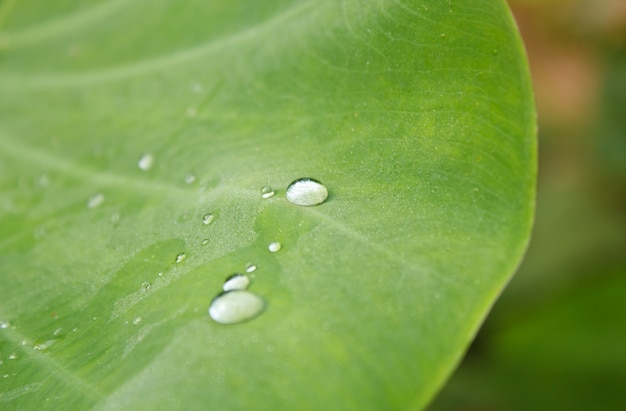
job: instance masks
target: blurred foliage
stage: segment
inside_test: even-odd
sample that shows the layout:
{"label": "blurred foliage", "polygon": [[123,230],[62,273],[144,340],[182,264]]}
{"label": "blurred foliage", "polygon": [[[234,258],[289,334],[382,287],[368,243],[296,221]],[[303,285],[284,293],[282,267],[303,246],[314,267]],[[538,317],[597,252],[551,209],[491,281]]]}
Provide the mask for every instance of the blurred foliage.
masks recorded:
{"label": "blurred foliage", "polygon": [[430,407],[430,411],[453,410],[623,410],[626,400],[623,384],[626,379],[626,184],[626,2],[621,0],[583,1],[518,1],[511,2],[527,47],[538,105],[540,166],[536,224],[532,240],[525,261],[495,307],[458,370]]}

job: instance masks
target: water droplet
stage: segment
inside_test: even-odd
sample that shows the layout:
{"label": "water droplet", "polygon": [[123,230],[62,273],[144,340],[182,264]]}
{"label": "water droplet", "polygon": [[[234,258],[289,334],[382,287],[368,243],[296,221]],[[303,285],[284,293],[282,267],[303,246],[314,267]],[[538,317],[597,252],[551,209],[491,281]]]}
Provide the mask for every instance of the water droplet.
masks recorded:
{"label": "water droplet", "polygon": [[203,224],[207,225],[213,222],[214,218],[215,218],[214,214],[210,213],[208,213],[203,216]]}
{"label": "water droplet", "polygon": [[263,310],[265,305],[263,299],[257,295],[248,291],[231,291],[223,293],[214,298],[208,310],[209,314],[214,321],[223,324],[234,324],[243,322],[251,319],[259,315]]}
{"label": "water droplet", "polygon": [[184,253],[179,253],[176,257],[176,263],[179,263],[185,260],[186,256],[186,254]]}
{"label": "water droplet", "polygon": [[63,329],[64,328],[60,328],[56,329],[53,333],[53,336],[58,336],[60,334]]}
{"label": "water droplet", "polygon": [[251,273],[255,271],[256,271],[257,267],[258,268],[256,264],[252,263],[247,263],[249,264],[246,264],[245,270],[247,273]]}
{"label": "water droplet", "polygon": [[38,344],[33,347],[34,350],[44,350],[48,348],[57,341],[54,339],[52,340],[48,340],[42,343]]}
{"label": "water droplet", "polygon": [[263,186],[261,190],[261,197],[265,199],[269,198],[273,196],[274,196],[275,192],[273,188],[269,186]]}
{"label": "water droplet", "polygon": [[41,174],[43,175],[40,175],[37,181],[38,185],[41,187],[45,187],[49,186],[50,182],[49,176],[45,174]]}
{"label": "water droplet", "polygon": [[142,319],[142,318],[143,317],[139,316],[135,318],[132,322],[133,325],[137,325],[141,323]]}
{"label": "water droplet", "polygon": [[240,274],[233,274],[226,279],[223,285],[223,290],[226,291],[243,290],[247,289],[250,283],[250,280],[248,276]]}
{"label": "water droplet", "polygon": [[16,353],[11,353],[7,358],[10,360],[14,360],[18,358]]}
{"label": "water droplet", "polygon": [[445,33],[442,33],[441,36],[442,39],[445,39],[446,35]]}
{"label": "water droplet", "polygon": [[0,321],[0,329],[5,329],[9,327],[10,325],[10,323],[6,321]]}
{"label": "water droplet", "polygon": [[207,245],[209,244],[209,240],[210,239],[206,238],[202,240],[201,244],[203,245]]}
{"label": "water droplet", "polygon": [[87,203],[87,207],[91,209],[99,206],[104,202],[105,198],[103,194],[102,193],[98,193],[89,198],[89,199]]}
{"label": "water droplet", "polygon": [[292,182],[287,188],[286,195],[287,200],[293,204],[301,206],[312,206],[322,204],[328,197],[328,189],[320,182],[310,178],[301,178]]}
{"label": "water droplet", "polygon": [[9,374],[5,374],[4,373],[3,378],[5,378],[5,379],[9,377]]}
{"label": "water droplet", "polygon": [[154,163],[154,158],[151,153],[146,153],[142,155],[138,161],[138,167],[142,170],[146,171],[152,168],[152,167]]}
{"label": "water droplet", "polygon": [[146,281],[145,281],[141,283],[141,287],[142,289],[147,291],[148,290],[151,288],[151,283]]}
{"label": "water droplet", "polygon": [[280,251],[282,247],[281,243],[279,242],[271,242],[268,247],[269,251],[274,253]]}
{"label": "water droplet", "polygon": [[188,184],[192,184],[195,180],[196,179],[195,175],[191,174],[188,174],[185,178],[185,183]]}

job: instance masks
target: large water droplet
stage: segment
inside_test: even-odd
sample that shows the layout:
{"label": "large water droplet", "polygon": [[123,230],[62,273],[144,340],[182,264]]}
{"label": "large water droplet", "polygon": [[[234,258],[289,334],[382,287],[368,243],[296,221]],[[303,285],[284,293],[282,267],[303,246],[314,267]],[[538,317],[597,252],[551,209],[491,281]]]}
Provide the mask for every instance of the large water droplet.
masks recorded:
{"label": "large water droplet", "polygon": [[104,202],[105,198],[103,194],[102,193],[98,193],[89,198],[89,199],[87,203],[87,207],[91,209],[91,208],[95,208],[102,204]]}
{"label": "large water droplet", "polygon": [[233,274],[226,279],[223,285],[223,290],[226,291],[244,290],[247,289],[250,283],[250,279],[246,275],[238,274]]}
{"label": "large water droplet", "polygon": [[186,256],[186,254],[184,253],[179,253],[176,257],[176,263],[179,263],[185,260]]}
{"label": "large water droplet", "polygon": [[146,153],[142,155],[138,161],[138,167],[142,170],[146,171],[150,169],[153,166],[154,162],[154,158],[151,153]]}
{"label": "large water droplet", "polygon": [[269,251],[274,253],[280,251],[282,247],[281,243],[279,242],[271,242],[268,247]]}
{"label": "large water droplet", "polygon": [[208,213],[203,216],[203,224],[207,225],[213,222],[214,218],[215,218],[214,214],[210,213]]}
{"label": "large water droplet", "polygon": [[296,205],[303,206],[312,206],[322,204],[328,197],[328,189],[320,182],[310,178],[302,178],[292,182],[288,187],[286,193],[286,197],[288,201]]}
{"label": "large water droplet", "polygon": [[266,199],[271,197],[274,196],[275,192],[273,188],[269,186],[263,186],[261,190],[261,194],[262,198]]}
{"label": "large water droplet", "polygon": [[214,321],[223,324],[237,324],[251,319],[259,315],[263,310],[265,305],[263,299],[257,295],[248,291],[230,291],[221,294],[214,298],[208,310],[209,314]]}

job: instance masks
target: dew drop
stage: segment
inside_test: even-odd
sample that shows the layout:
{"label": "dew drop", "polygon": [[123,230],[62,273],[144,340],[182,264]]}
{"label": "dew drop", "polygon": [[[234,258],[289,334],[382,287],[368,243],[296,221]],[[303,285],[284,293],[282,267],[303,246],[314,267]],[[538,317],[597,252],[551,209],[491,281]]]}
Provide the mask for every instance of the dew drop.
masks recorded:
{"label": "dew drop", "polygon": [[214,218],[215,218],[214,214],[210,213],[208,213],[204,215],[202,220],[203,222],[203,224],[207,225],[213,222]]}
{"label": "dew drop", "polygon": [[137,325],[141,323],[142,319],[142,318],[143,317],[139,316],[135,318],[132,322],[133,325]]}
{"label": "dew drop", "polygon": [[192,184],[195,180],[196,179],[195,175],[191,174],[188,174],[185,178],[185,183],[188,184]]}
{"label": "dew drop", "polygon": [[247,263],[249,264],[246,264],[245,270],[247,273],[251,273],[255,271],[256,271],[257,267],[258,268],[256,264],[252,263]]}
{"label": "dew drop", "polygon": [[247,289],[250,283],[250,280],[248,276],[240,274],[233,274],[226,279],[223,285],[223,290],[227,292],[229,291],[242,290]]}
{"label": "dew drop", "polygon": [[142,170],[146,171],[152,168],[152,167],[154,163],[154,158],[151,153],[146,153],[142,155],[138,161],[138,167]]}
{"label": "dew drop", "polygon": [[312,206],[322,204],[328,197],[328,189],[320,182],[310,178],[301,178],[292,182],[287,188],[286,195],[287,200],[293,204],[301,206]]}
{"label": "dew drop", "polygon": [[269,186],[263,186],[261,190],[261,197],[264,199],[270,198],[270,197],[274,196],[275,192],[273,188]]}
{"label": "dew drop", "polygon": [[41,187],[45,187],[49,186],[50,182],[49,176],[45,174],[41,174],[43,175],[40,175],[37,181],[38,185]]}
{"label": "dew drop", "polygon": [[273,253],[277,252],[281,250],[282,246],[280,242],[271,242],[268,247],[269,251]]}
{"label": "dew drop", "polygon": [[186,256],[186,254],[184,253],[179,253],[176,257],[176,263],[179,263],[185,260]]}
{"label": "dew drop", "polygon": [[16,353],[11,353],[8,357],[9,360],[14,360],[18,358]]}
{"label": "dew drop", "polygon": [[201,241],[201,245],[207,245],[209,244],[209,240],[210,239],[206,238]]}
{"label": "dew drop", "polygon": [[148,290],[151,288],[151,283],[147,281],[145,281],[141,283],[141,287],[142,289],[147,291]]}
{"label": "dew drop", "polygon": [[251,319],[259,315],[263,310],[265,305],[263,299],[257,295],[248,291],[237,290],[239,291],[231,291],[223,293],[214,298],[209,308],[208,312],[211,318],[215,321],[222,324],[237,324]]}
{"label": "dew drop", "polygon": [[95,208],[99,206],[104,202],[105,198],[103,194],[102,193],[98,193],[94,195],[87,201],[87,207],[91,209]]}
{"label": "dew drop", "polygon": [[52,340],[48,340],[42,343],[38,344],[33,347],[34,350],[44,350],[48,348],[57,341],[54,339]]}
{"label": "dew drop", "polygon": [[6,321],[0,321],[0,329],[5,329],[9,327],[10,325],[10,323]]}

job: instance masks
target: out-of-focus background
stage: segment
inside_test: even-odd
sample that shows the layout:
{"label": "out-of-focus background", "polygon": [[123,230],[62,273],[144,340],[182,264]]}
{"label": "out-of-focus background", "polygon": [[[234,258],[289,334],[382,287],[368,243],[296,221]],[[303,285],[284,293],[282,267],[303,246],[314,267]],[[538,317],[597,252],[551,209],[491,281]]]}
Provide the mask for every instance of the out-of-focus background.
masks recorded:
{"label": "out-of-focus background", "polygon": [[532,239],[524,263],[497,303],[458,370],[431,405],[429,411],[459,410],[626,410],[626,0],[510,0],[511,5],[526,44],[535,90],[539,121],[539,172],[536,220]]}

